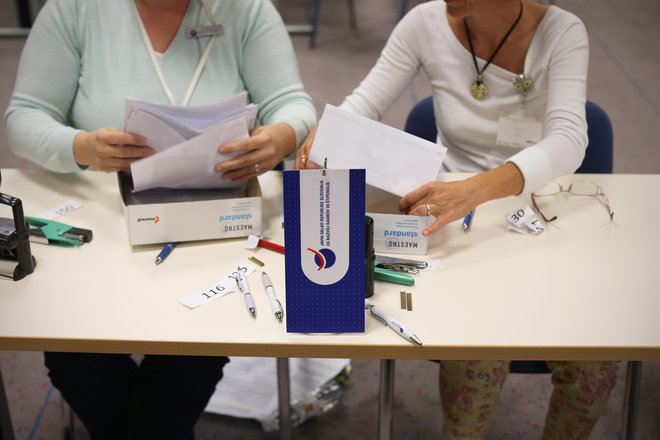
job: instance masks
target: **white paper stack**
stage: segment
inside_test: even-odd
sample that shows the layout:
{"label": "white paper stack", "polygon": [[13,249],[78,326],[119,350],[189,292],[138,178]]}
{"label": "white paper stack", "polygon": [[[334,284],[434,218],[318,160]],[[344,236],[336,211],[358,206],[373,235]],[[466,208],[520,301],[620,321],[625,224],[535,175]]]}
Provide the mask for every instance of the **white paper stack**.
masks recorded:
{"label": "white paper stack", "polygon": [[366,183],[396,195],[402,196],[427,182],[436,180],[447,150],[444,146],[436,144],[370,119],[347,112],[331,105],[326,105],[310,154],[310,161],[323,166],[325,158],[329,169],[366,169]]}
{"label": "white paper stack", "polygon": [[237,156],[237,154],[222,155],[217,152],[219,145],[232,141],[247,138],[256,121],[257,105],[247,103],[247,93],[243,93],[216,105],[192,107],[165,105],[129,98],[125,102],[125,122],[124,131],[144,136],[150,146],[156,150],[156,154],[132,163],[131,170],[135,192],[157,187],[182,189],[217,188],[234,188],[244,186],[246,181],[236,182],[223,181],[214,169],[217,163]]}

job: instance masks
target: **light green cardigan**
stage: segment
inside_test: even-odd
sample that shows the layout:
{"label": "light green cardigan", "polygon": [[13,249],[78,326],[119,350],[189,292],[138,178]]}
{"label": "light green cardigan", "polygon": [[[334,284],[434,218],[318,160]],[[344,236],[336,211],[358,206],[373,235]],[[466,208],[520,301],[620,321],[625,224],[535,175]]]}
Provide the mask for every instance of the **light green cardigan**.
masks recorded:
{"label": "light green cardigan", "polygon": [[[129,97],[168,103],[151,61],[141,33],[133,0],[49,0],[40,13],[30,33],[20,61],[15,89],[5,116],[10,147],[16,154],[57,172],[71,172],[80,170],[73,157],[72,141],[79,130],[91,131],[103,127],[123,128],[124,98]],[[225,32],[216,40],[189,105],[213,104],[247,90],[250,101],[259,105],[258,124],[287,123],[294,129],[299,145],[317,120],[315,110],[301,83],[292,44],[279,15],[269,0],[209,0],[210,7]],[[183,97],[208,39],[186,39],[186,29],[211,24],[199,0],[192,0],[176,37],[161,59],[163,74],[179,104]]]}

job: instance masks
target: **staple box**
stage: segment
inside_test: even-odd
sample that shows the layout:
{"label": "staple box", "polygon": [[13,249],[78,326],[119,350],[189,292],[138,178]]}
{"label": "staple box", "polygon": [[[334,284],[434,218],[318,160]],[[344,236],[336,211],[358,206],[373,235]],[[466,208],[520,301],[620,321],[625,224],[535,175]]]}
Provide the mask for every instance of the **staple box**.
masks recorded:
{"label": "staple box", "polygon": [[402,215],[397,212],[399,197],[371,186],[367,186],[366,205],[367,215],[374,219],[374,249],[376,253],[426,255],[428,246],[428,237],[422,236],[422,231],[434,221],[433,217],[406,215]]}
{"label": "staple box", "polygon": [[262,203],[260,186],[257,179],[250,179],[244,189],[190,189],[182,190],[158,188],[132,193],[133,186],[130,174],[118,173],[118,179],[130,245],[243,237],[253,234],[260,235],[262,224]]}

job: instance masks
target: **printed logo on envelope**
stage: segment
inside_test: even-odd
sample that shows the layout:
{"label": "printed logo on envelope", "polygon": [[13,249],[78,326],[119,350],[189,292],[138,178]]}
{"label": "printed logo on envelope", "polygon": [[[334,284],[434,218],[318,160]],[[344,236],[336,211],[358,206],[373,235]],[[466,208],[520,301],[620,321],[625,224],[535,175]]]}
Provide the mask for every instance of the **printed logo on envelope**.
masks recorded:
{"label": "printed logo on envelope", "polygon": [[[318,284],[325,285],[333,284],[342,279],[347,273],[349,260],[349,234],[341,233],[336,234],[332,231],[349,231],[349,217],[348,213],[350,192],[349,187],[350,182],[347,173],[341,178],[327,179],[320,173],[305,173],[300,173],[300,188],[315,188],[315,191],[301,191],[300,215],[301,235],[300,246],[301,264],[303,272],[308,279]],[[331,169],[326,173],[333,173]]]}

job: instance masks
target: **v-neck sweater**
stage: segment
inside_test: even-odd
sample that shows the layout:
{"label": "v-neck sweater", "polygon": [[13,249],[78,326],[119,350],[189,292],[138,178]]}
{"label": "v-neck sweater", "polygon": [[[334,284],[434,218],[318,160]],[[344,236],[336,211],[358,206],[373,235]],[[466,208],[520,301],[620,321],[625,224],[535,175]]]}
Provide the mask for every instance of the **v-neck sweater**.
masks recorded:
{"label": "v-neck sweater", "polygon": [[[49,0],[43,7],[32,28],[20,60],[14,92],[5,115],[9,144],[16,154],[57,172],[71,172],[80,170],[74,159],[72,146],[74,137],[80,130],[91,131],[103,127],[123,128],[124,100],[129,97],[164,103],[168,101],[149,56],[138,22],[139,18],[133,0]],[[293,127],[299,144],[316,122],[316,113],[310,97],[304,91],[291,41],[279,15],[269,0],[210,0],[209,5],[224,31],[216,39],[190,102],[190,106],[214,104],[247,90],[250,101],[259,105],[258,125],[285,123]],[[174,40],[160,58],[160,64],[167,83],[180,104],[209,38],[187,38],[185,30],[212,24],[200,1],[192,0]]]}

